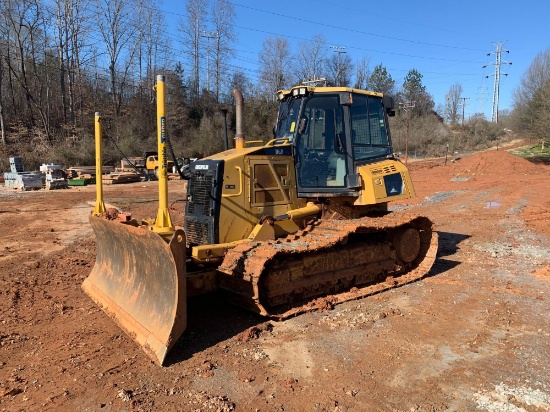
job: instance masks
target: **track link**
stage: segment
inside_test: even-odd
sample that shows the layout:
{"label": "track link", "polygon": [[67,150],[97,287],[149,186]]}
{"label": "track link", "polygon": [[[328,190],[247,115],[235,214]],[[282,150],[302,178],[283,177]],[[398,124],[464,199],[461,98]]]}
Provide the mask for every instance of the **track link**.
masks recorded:
{"label": "track link", "polygon": [[418,280],[428,273],[435,260],[437,249],[437,234],[432,231],[432,222],[425,216],[392,214],[377,218],[367,217],[349,220],[319,220],[299,232],[274,241],[246,242],[229,251],[218,269],[220,273],[220,287],[229,291],[234,302],[263,315],[282,319],[304,312],[313,310],[369,295]]}

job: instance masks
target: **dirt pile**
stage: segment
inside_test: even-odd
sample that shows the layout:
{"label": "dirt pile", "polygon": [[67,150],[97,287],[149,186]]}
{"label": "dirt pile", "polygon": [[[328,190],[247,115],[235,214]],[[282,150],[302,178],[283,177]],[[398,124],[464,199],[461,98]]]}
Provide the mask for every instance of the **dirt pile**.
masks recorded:
{"label": "dirt pile", "polygon": [[478,175],[495,176],[526,175],[535,175],[543,173],[550,173],[550,167],[533,164],[527,160],[513,155],[505,151],[489,151],[461,158],[461,159],[450,164],[450,169],[454,174],[466,171],[470,173]]}

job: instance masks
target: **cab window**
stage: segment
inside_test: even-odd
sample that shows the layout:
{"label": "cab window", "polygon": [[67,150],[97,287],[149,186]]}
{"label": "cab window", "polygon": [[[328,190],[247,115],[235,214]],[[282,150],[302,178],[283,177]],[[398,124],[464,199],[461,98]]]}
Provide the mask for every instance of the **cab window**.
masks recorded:
{"label": "cab window", "polygon": [[386,127],[384,109],[382,105],[382,99],[378,97],[362,95],[354,95],[354,100],[351,106],[351,133],[354,155],[354,160],[359,161],[374,158],[384,157],[391,153],[391,148],[389,143],[389,139]]}
{"label": "cab window", "polygon": [[292,141],[296,128],[297,120],[298,113],[300,109],[301,99],[294,99],[289,97],[288,100],[281,103],[279,109],[279,113],[278,124],[276,129],[275,138],[287,138]]}

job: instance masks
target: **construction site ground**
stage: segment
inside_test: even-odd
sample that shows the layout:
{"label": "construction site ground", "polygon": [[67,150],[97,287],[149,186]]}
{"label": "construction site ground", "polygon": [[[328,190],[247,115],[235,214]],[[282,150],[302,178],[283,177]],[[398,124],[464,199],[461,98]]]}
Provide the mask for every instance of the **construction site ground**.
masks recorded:
{"label": "construction site ground", "polygon": [[[550,403],[550,166],[532,163],[501,150],[474,154],[446,164],[443,159],[409,163],[417,197],[391,206],[395,213],[412,212],[432,218],[440,238],[436,264],[423,280],[372,296],[342,304],[328,310],[303,314],[281,322],[271,321],[228,304],[221,294],[192,298],[188,303],[188,328],[169,356],[166,368],[156,365],[81,291],[81,284],[94,265],[95,241],[88,220],[95,197],[95,186],[49,191],[17,192],[0,190],[0,411],[474,411],[549,411]],[[106,201],[142,219],[156,215],[158,182],[144,182],[104,187]],[[185,181],[169,181],[173,221],[181,224]]]}

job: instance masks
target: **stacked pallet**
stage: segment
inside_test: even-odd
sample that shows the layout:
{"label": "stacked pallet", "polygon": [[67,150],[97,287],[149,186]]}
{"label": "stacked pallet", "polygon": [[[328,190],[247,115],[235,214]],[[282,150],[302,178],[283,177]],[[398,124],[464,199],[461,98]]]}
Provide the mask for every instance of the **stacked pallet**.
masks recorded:
{"label": "stacked pallet", "polygon": [[42,178],[41,173],[37,172],[21,172],[17,173],[4,173],[5,186],[24,191],[29,190],[38,190],[42,189]]}
{"label": "stacked pallet", "polygon": [[127,183],[138,182],[141,180],[141,176],[139,174],[132,172],[117,172],[115,173],[111,173],[107,175],[103,175],[102,180],[103,184],[116,184]]}
{"label": "stacked pallet", "polygon": [[[69,180],[68,183],[71,186],[84,186],[90,184],[95,184],[96,180],[96,170],[95,166],[80,166],[76,167],[71,167],[65,170]],[[102,173],[107,174],[113,172],[114,168],[111,166],[102,166]]]}
{"label": "stacked pallet", "polygon": [[[95,166],[79,166],[77,167],[71,167],[68,169],[66,171],[69,176],[73,178],[81,178],[82,175],[89,175],[94,178],[96,174],[96,170]],[[114,167],[110,166],[102,166],[102,173],[105,174],[111,173],[114,171]]]}
{"label": "stacked pallet", "polygon": [[68,188],[68,185],[65,172],[62,169],[61,165],[55,164],[42,164],[39,169],[42,175],[42,179],[45,183],[46,190],[60,189]]}
{"label": "stacked pallet", "polygon": [[41,173],[35,171],[31,172],[24,172],[22,160],[20,157],[9,157],[11,172],[9,173],[4,173],[4,180],[5,186],[24,191],[29,190],[38,190],[42,188],[42,178]]}

